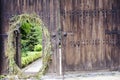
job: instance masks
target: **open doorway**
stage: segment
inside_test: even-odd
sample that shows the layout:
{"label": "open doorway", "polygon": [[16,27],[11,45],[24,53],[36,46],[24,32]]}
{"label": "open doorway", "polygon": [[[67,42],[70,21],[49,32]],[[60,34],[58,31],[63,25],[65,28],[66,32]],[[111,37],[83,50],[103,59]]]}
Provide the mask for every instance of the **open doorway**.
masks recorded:
{"label": "open doorway", "polygon": [[[27,20],[24,21],[24,23],[23,21],[20,29],[21,35],[21,60],[22,68],[25,68],[25,72],[38,72],[41,67],[39,66],[42,66],[42,58],[41,60],[42,56],[42,25],[38,24],[39,23],[34,23],[30,22]],[[32,65],[29,64],[33,63],[32,64]]]}
{"label": "open doorway", "polygon": [[33,18],[28,17],[28,15],[24,15],[20,18],[22,18],[19,24],[20,25],[16,27],[19,27],[17,31],[16,29],[14,32],[14,41],[15,51],[16,53],[14,58],[16,63],[19,67],[20,68],[24,70],[26,71],[24,72],[37,72],[41,69],[37,69],[42,67],[42,28],[43,24],[41,20],[41,23],[38,22]]}
{"label": "open doorway", "polygon": [[[23,14],[15,16],[10,19],[10,27],[8,33],[8,38],[7,51],[6,55],[8,56],[9,60],[9,70],[10,74],[15,74],[19,75],[23,77],[28,77],[32,75],[23,75],[27,69],[28,68],[24,68],[29,65],[35,61],[37,60],[41,60],[36,62],[36,65],[32,65],[34,66],[34,70],[33,68],[29,68],[28,72],[27,72],[28,74],[30,69],[34,74],[34,76],[40,76],[39,73],[41,74],[41,75],[45,73],[49,64],[49,63],[51,60],[51,47],[50,34],[48,30],[44,25],[42,21],[38,15],[34,14]],[[44,42],[43,40],[44,37]]]}

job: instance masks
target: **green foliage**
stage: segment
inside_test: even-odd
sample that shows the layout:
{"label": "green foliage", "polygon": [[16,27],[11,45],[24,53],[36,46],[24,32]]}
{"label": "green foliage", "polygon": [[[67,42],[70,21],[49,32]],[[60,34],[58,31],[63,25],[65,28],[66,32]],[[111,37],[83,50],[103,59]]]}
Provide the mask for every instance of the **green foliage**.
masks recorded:
{"label": "green foliage", "polygon": [[28,44],[27,46],[28,40],[25,40],[21,39],[21,47],[22,53],[27,52],[29,49]]}
{"label": "green foliage", "polygon": [[[38,26],[40,25],[32,24],[32,26],[30,30],[29,35],[28,33],[26,34],[22,33],[22,39],[21,37],[22,41],[21,39],[22,48],[23,50],[21,51],[26,51],[24,50],[29,51],[33,51],[34,50],[34,46],[38,44],[42,44],[42,29]],[[35,28],[35,26],[36,26],[36,27]],[[25,36],[24,37],[24,35],[25,35]]]}
{"label": "green foliage", "polygon": [[40,44],[42,45],[42,25],[36,24],[38,23],[33,23],[29,21],[30,22],[27,21],[28,22],[23,21],[25,22],[22,22],[22,25],[20,29],[21,31],[21,38],[22,36],[21,40],[22,38],[21,42],[22,48],[22,52],[29,51],[33,51],[35,46],[35,45]]}
{"label": "green foliage", "polygon": [[36,60],[41,57],[42,57],[42,53],[40,52],[28,52],[27,55],[28,56],[22,57],[22,67],[24,67]]}
{"label": "green foliage", "polygon": [[28,56],[27,51],[23,51],[25,52],[22,52],[22,57],[24,57]]}
{"label": "green foliage", "polygon": [[31,23],[27,20],[23,20],[21,23],[21,25],[20,30],[22,34],[22,38],[25,38],[27,35],[28,34],[31,32],[31,27],[32,27]]}
{"label": "green foliage", "polygon": [[6,77],[4,75],[0,75],[0,80],[1,80]]}
{"label": "green foliage", "polygon": [[35,45],[34,50],[35,51],[41,51],[42,49],[42,45],[38,44],[39,45]]}

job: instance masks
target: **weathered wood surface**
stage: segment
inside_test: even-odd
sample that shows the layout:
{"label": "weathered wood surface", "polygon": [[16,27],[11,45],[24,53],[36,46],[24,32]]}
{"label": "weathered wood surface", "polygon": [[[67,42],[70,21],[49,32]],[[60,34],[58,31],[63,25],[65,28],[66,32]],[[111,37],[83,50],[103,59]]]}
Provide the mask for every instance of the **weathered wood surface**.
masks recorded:
{"label": "weathered wood surface", "polygon": [[[6,34],[8,32],[9,26],[9,20],[12,16],[17,15],[24,13],[32,14],[35,13],[41,16],[40,17],[40,18],[43,22],[46,27],[47,27],[51,34],[53,33],[57,34],[58,24],[58,19],[59,21],[58,14],[59,7],[58,2],[58,0],[0,0],[1,4],[0,6],[1,10],[0,13],[3,13],[1,14],[0,15],[0,16],[2,20],[0,22],[1,23],[0,30],[1,31],[0,34],[2,31],[2,34]],[[51,39],[52,45],[52,47],[54,47],[52,51],[53,55],[52,54],[53,63],[50,68],[50,72],[56,72],[54,73],[58,72],[58,69],[59,65],[57,65],[58,62],[56,61],[60,60],[56,58],[58,58],[58,46],[57,42],[58,38],[57,37],[53,40],[54,39]],[[8,70],[7,65],[8,67],[8,62],[4,63],[3,63],[0,61],[1,62],[0,67],[0,72],[2,75],[5,71],[6,74]],[[2,53],[0,53],[0,60],[6,61],[8,59],[4,57],[5,51],[6,50],[5,47],[7,45],[3,45],[1,44],[0,47],[3,47],[0,51],[4,52]],[[1,43],[2,42],[4,43],[2,44],[6,44],[5,40],[7,40],[6,38],[3,42],[3,38],[2,40],[0,36]],[[43,44],[45,43],[44,36],[43,34]],[[45,46],[44,44],[43,47]],[[20,57],[19,55],[18,57]],[[4,48],[4,51],[3,49]],[[4,58],[6,59],[3,59]]]}
{"label": "weathered wood surface", "polygon": [[67,33],[67,37],[62,37],[62,42],[63,66],[63,70],[64,72],[71,71],[81,71],[108,70],[106,69],[113,70],[118,70],[118,69],[120,65],[120,38],[119,40],[120,34],[118,33],[114,34],[114,32],[110,34],[106,32],[106,30],[113,31],[118,31],[120,27],[120,0],[60,0],[60,4],[61,20],[62,31]]}
{"label": "weathered wood surface", "polygon": [[22,65],[21,61],[22,63],[21,58],[21,46],[20,42],[21,44],[21,39],[20,32],[16,30],[15,32],[14,30],[14,45],[16,53],[14,56],[14,59],[19,68],[22,68],[22,66],[21,63]]}
{"label": "weathered wood surface", "polygon": [[[9,20],[12,16],[24,13],[26,13],[30,14],[35,13],[39,15],[43,22],[46,27],[47,25],[47,27],[51,34],[52,50],[53,55],[52,56],[52,63],[53,63],[50,68],[50,72],[59,72],[59,59],[58,48],[59,50],[58,43],[59,43],[58,36],[58,31],[60,27],[63,32],[62,31],[62,46],[63,62],[62,60],[63,66],[63,71],[77,71],[77,70],[81,71],[110,69],[111,70],[117,70],[120,65],[120,55],[119,53],[120,43],[119,39],[120,35],[118,34],[105,34],[105,30],[111,30],[109,31],[115,30],[119,30],[120,24],[120,10],[115,11],[113,10],[115,9],[120,9],[120,0],[0,0],[1,3],[0,8],[1,9],[0,14],[0,24],[1,22],[0,30],[0,34],[6,34],[8,30],[9,26]],[[5,47],[6,41],[7,39],[0,36],[0,42],[3,44],[0,44],[0,52],[1,50],[0,57],[0,73],[7,73],[8,69],[8,61],[4,54],[5,54]],[[43,37],[43,47],[45,46],[44,43],[45,43],[44,36]],[[67,37],[63,36],[65,32],[67,33]],[[56,36],[52,38],[52,37],[55,33]],[[61,27],[59,24],[60,20],[61,22]],[[106,11],[106,10],[112,10],[114,11]],[[61,15],[59,21],[59,14]],[[59,5],[60,3],[60,7],[59,9]],[[60,14],[59,12],[60,9]]]}
{"label": "weathered wood surface", "polygon": [[0,75],[3,74],[9,73],[8,72],[8,65],[7,67],[8,63],[8,60],[6,56],[5,55],[5,47],[6,49],[5,45],[7,37],[7,35],[5,33],[5,28],[2,28],[4,25],[3,13],[2,10],[3,12],[2,0],[0,0],[0,11],[1,9],[0,14]]}

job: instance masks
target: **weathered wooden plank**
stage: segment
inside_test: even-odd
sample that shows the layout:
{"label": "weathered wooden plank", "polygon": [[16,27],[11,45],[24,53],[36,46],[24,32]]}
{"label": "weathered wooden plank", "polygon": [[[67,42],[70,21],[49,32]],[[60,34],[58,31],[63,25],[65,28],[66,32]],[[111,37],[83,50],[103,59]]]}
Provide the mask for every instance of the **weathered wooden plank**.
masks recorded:
{"label": "weathered wooden plank", "polygon": [[1,23],[0,30],[0,43],[1,41],[0,46],[0,75],[6,75],[8,72],[8,57],[5,55],[6,51],[6,46],[5,46],[7,42],[6,38],[7,40],[6,28],[8,27],[3,25],[7,25],[6,24],[7,21],[5,20],[4,11],[4,5],[2,0],[0,0],[0,10],[1,8],[0,15],[0,25]]}
{"label": "weathered wooden plank", "polygon": [[[57,1],[59,0],[0,0],[2,4],[1,7],[2,8],[0,12],[3,11],[3,15],[1,16],[4,18],[0,21],[4,23],[2,27],[3,29],[4,30],[0,29],[5,33],[8,31],[9,25],[9,20],[12,16],[24,13],[26,13],[30,14],[35,13],[39,15],[40,15],[40,17],[44,24],[52,34],[53,31],[56,31],[58,26],[57,24],[59,23],[58,20],[59,19],[57,15],[59,7],[57,6],[59,6]],[[51,69],[58,69],[57,63],[58,59],[57,60],[58,56],[58,49],[57,51],[58,47],[57,49],[58,46],[56,40],[59,40],[57,39],[56,38],[55,42],[52,42],[56,45],[55,46],[53,54],[54,55],[53,60],[53,64],[55,61],[56,66],[55,66]],[[3,71],[5,69],[4,67]],[[59,71],[54,71],[57,72]],[[3,54],[5,54],[4,52]]]}
{"label": "weathered wooden plank", "polygon": [[[62,43],[67,45],[63,47],[66,49],[62,49],[65,51],[63,51],[64,55],[63,54],[64,60],[63,64],[66,64],[62,67],[65,67],[65,71],[74,71],[81,70],[79,71],[86,70],[95,70],[110,69],[110,66],[112,66],[114,70],[115,66],[119,67],[119,61],[117,56],[119,56],[118,48],[116,44],[114,47],[112,42],[113,38],[116,42],[118,36],[114,34],[110,35],[109,34],[105,34],[105,30],[112,30],[117,29],[118,31],[118,27],[116,22],[119,22],[117,18],[117,15],[119,12],[114,15],[113,14],[114,12],[110,10],[119,8],[118,4],[118,0],[111,0],[113,1],[105,0],[72,0],[72,3],[69,3],[71,2],[66,0],[62,0],[60,4],[62,5],[60,9],[65,11],[65,15],[60,15],[62,16],[61,18],[63,21],[61,23],[63,27],[63,31],[70,31],[66,33],[72,32],[73,33],[73,39],[69,34],[66,40],[66,43]],[[70,44],[69,46],[69,41],[71,41],[72,46]],[[78,46],[79,44],[80,42],[80,46]],[[67,1],[67,5],[66,2],[66,1]],[[72,7],[72,11],[71,9]],[[70,12],[71,10],[71,14]],[[70,48],[72,47],[72,49]],[[73,27],[70,27],[71,26]],[[72,28],[72,31],[71,30]]]}

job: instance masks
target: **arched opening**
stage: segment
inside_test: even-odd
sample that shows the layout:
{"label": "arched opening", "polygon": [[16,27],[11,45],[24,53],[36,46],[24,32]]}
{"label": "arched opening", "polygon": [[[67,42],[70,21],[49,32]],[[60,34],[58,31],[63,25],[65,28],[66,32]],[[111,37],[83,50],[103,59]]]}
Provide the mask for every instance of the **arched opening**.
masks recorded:
{"label": "arched opening", "polygon": [[[37,65],[42,67],[37,71],[39,72],[33,73],[35,74],[34,76],[39,76],[43,74],[48,66],[48,63],[51,58],[50,51],[51,53],[51,45],[49,32],[47,28],[44,25],[42,21],[38,15],[34,14],[23,14],[15,16],[10,19],[10,27],[8,33],[8,43],[6,56],[7,55],[9,59],[9,73],[12,74],[16,74],[21,76],[19,77],[28,77],[32,75],[33,76],[33,74],[27,75],[25,75],[25,71],[21,69],[21,68],[25,67],[34,61],[40,58],[42,58],[42,64],[41,64],[38,63]],[[43,38],[44,36],[45,41],[44,43],[42,42]],[[43,43],[45,45],[46,45],[43,49],[42,47]]]}
{"label": "arched opening", "polygon": [[[35,70],[30,70],[28,71],[31,72],[36,71],[36,69],[37,68],[39,68],[41,67],[37,67],[42,65],[42,59],[41,60],[40,62],[40,59],[41,57],[42,58],[42,30],[43,23],[41,22],[39,22],[39,23],[34,20],[31,19],[27,17],[29,15],[21,15],[23,16],[21,22],[20,20],[20,25],[18,25],[19,29],[14,31],[14,39],[13,44],[15,48],[15,51],[16,53],[14,58],[17,65],[22,69],[23,69],[23,68],[27,69],[29,67],[27,66],[29,66],[31,67],[35,65],[37,66],[32,68],[32,69],[34,68]],[[39,65],[34,64],[32,65],[30,66],[30,65],[31,64],[37,60],[39,59]],[[27,68],[25,68],[26,67],[27,67]]]}

